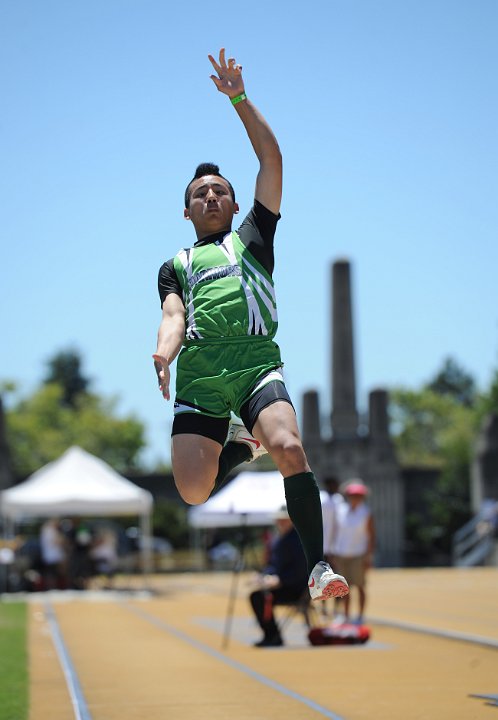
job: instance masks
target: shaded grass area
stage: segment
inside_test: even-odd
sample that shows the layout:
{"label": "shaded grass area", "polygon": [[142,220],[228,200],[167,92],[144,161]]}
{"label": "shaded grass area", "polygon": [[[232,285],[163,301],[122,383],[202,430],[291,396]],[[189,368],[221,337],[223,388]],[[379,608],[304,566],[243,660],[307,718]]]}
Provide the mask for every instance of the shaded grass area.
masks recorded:
{"label": "shaded grass area", "polygon": [[28,707],[28,680],[27,657],[27,608],[25,603],[0,603],[0,720],[26,720]]}

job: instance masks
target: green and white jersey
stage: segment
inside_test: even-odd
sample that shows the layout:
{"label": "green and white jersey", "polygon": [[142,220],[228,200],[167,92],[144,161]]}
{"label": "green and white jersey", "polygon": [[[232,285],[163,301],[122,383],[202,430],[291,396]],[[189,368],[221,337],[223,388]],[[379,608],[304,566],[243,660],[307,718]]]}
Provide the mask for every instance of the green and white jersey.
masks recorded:
{"label": "green and white jersey", "polygon": [[270,339],[276,335],[278,320],[274,286],[271,276],[246,248],[236,231],[232,231],[216,242],[181,250],[174,258],[174,269],[180,282],[186,313],[186,341],[192,341],[257,336],[266,336]]}

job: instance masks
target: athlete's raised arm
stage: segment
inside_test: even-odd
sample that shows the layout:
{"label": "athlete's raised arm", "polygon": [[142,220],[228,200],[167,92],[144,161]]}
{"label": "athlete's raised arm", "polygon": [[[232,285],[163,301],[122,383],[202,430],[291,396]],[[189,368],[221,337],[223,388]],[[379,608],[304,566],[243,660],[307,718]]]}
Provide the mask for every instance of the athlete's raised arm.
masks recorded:
{"label": "athlete's raised arm", "polygon": [[242,66],[237,64],[234,58],[225,59],[225,50],[221,48],[218,62],[210,54],[208,58],[217,74],[211,77],[218,90],[230,98],[245,128],[259,162],[260,166],[256,181],[255,198],[275,214],[279,213],[282,191],[282,158],[278,143],[272,131],[267,122],[251,101],[246,97],[244,83],[242,76]]}

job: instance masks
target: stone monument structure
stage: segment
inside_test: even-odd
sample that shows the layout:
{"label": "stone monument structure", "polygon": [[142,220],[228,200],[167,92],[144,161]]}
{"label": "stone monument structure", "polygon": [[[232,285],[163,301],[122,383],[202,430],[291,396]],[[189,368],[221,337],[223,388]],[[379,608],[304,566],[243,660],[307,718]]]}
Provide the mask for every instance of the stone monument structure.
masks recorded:
{"label": "stone monument structure", "polygon": [[356,397],[356,384],[351,279],[351,268],[348,260],[341,259],[332,264],[332,300],[331,395],[331,433],[327,436],[321,422],[320,399],[316,390],[310,390],[303,395],[302,432],[303,440],[310,463],[319,480],[333,474],[341,483],[353,478],[360,478],[372,489],[369,499],[376,525],[377,542],[375,563],[379,566],[399,566],[403,564],[404,511],[403,482],[389,432],[388,409],[388,392],[383,389],[374,389],[369,393],[368,426],[360,425]]}

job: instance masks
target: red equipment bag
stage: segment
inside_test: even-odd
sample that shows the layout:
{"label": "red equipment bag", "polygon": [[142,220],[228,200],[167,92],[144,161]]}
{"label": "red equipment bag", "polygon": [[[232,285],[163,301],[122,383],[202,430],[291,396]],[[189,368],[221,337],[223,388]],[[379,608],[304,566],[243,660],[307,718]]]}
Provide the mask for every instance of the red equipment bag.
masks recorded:
{"label": "red equipment bag", "polygon": [[366,643],[370,637],[370,628],[364,625],[356,625],[347,623],[345,624],[337,624],[320,627],[315,627],[311,628],[308,634],[308,639],[312,645],[339,645],[362,644]]}

